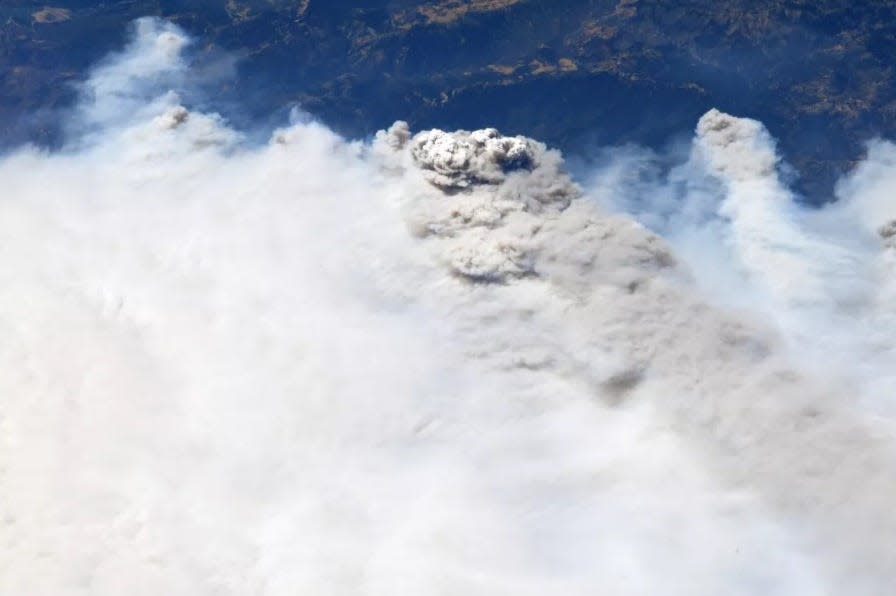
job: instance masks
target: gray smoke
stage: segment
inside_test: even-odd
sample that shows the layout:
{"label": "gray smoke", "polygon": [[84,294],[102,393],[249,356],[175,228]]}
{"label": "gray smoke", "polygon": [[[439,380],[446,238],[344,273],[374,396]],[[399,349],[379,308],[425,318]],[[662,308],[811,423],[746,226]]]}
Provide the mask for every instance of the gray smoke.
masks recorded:
{"label": "gray smoke", "polygon": [[436,191],[418,194],[405,212],[413,233],[420,238],[432,238],[440,256],[453,272],[472,281],[505,282],[522,277],[564,276],[571,283],[614,277],[627,285],[637,284],[644,275],[671,264],[673,259],[658,238],[630,220],[601,216],[581,200],[581,191],[563,170],[560,154],[531,139],[502,137],[495,129],[451,133],[435,130],[408,137],[406,124],[400,122],[378,137],[377,143],[397,152],[385,159],[400,162],[409,147],[411,158],[409,166],[418,170]]}

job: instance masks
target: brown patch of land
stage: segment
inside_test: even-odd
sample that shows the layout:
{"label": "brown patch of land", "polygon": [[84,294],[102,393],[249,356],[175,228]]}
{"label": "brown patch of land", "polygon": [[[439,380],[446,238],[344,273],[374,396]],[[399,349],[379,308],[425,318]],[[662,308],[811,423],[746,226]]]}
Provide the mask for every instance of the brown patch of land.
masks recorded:
{"label": "brown patch of land", "polygon": [[305,15],[308,9],[311,0],[300,0],[296,9],[296,19],[301,20]]}
{"label": "brown patch of land", "polygon": [[574,72],[578,70],[578,66],[575,61],[568,58],[559,58],[558,65],[561,71],[566,72]]}
{"label": "brown patch of land", "polygon": [[47,24],[60,22],[69,20],[71,17],[71,10],[63,8],[53,7],[45,7],[40,10],[33,13],[32,18],[35,23]]}
{"label": "brown patch of land", "polygon": [[404,29],[420,23],[428,25],[449,25],[457,22],[469,14],[486,13],[501,10],[524,2],[527,0],[442,0],[442,1],[417,7],[413,10],[395,15],[395,23],[399,28]]}
{"label": "brown patch of land", "polygon": [[225,9],[228,15],[233,21],[237,23],[245,21],[249,19],[251,14],[251,10],[250,6],[241,4],[233,0],[228,0],[225,5]]}
{"label": "brown patch of land", "polygon": [[490,71],[507,76],[512,74],[516,71],[517,67],[516,66],[506,65],[494,64],[487,67]]}

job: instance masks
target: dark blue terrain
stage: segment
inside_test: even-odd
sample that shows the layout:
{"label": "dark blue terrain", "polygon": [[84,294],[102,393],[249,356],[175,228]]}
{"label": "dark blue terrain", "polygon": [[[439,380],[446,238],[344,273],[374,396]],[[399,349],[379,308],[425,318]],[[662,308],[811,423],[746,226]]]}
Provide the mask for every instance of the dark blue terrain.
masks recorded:
{"label": "dark blue terrain", "polygon": [[57,0],[52,6],[24,0],[5,0],[0,7],[0,143],[7,147],[26,140],[51,145],[59,142],[59,113],[73,100],[75,85],[92,62],[124,43],[131,19],[157,14],[178,23],[198,40],[192,51],[207,80],[196,100],[222,112],[239,126],[282,122],[289,107],[298,104],[343,134],[363,137],[401,117],[417,129],[495,126],[506,132],[528,134],[576,154],[603,144],[636,143],[659,146],[691,130],[700,114],[712,107],[762,120],[780,141],[782,152],[799,175],[798,185],[814,202],[829,199],[835,179],[863,155],[863,142],[874,136],[896,136],[896,88],[892,64],[896,53],[896,2],[831,0],[425,0],[131,0],[109,1]]}

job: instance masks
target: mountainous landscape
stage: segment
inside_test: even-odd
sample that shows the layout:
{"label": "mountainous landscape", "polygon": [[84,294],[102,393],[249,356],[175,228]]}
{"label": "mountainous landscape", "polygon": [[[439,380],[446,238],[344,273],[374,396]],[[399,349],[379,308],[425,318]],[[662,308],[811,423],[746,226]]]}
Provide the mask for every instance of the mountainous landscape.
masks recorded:
{"label": "mountainous landscape", "polygon": [[[199,39],[192,50],[206,66],[206,93],[197,100],[233,119],[279,123],[296,103],[338,131],[353,137],[366,136],[402,117],[415,129],[495,126],[508,133],[529,135],[577,154],[599,146],[632,143],[658,147],[679,137],[688,137],[698,116],[711,107],[762,120],[779,140],[783,154],[799,175],[797,186],[815,203],[829,199],[835,179],[862,157],[867,139],[896,134],[896,105],[892,61],[896,44],[896,2],[882,0],[858,9],[848,0],[764,0],[748,3],[726,0],[445,0],[436,2],[415,0],[227,0],[125,0],[114,2],[62,0],[50,5],[29,1],[11,0],[0,6],[0,139],[8,146],[26,139],[50,145],[59,141],[58,110],[73,102],[75,83],[85,77],[87,66],[124,41],[130,20],[145,15],[162,15]],[[241,111],[227,109],[238,99]]]}

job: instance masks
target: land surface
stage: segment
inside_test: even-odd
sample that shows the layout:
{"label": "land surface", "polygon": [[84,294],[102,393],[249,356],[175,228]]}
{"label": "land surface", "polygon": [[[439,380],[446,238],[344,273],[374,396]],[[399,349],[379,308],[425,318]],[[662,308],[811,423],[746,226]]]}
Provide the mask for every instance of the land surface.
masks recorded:
{"label": "land surface", "polygon": [[799,187],[815,201],[830,197],[834,180],[862,157],[865,140],[877,135],[896,137],[896,96],[892,60],[896,52],[896,0],[859,3],[849,0],[439,0],[122,0],[118,1],[54,0],[54,4],[9,0],[0,5],[0,142],[7,146],[26,140],[49,144],[58,143],[60,116],[90,64],[125,42],[129,20],[153,14],[175,21],[196,37],[195,58],[207,74],[205,101],[234,121],[275,121],[296,103],[344,134],[363,137],[401,117],[415,128],[496,126],[507,133],[529,134],[573,153],[608,144],[637,143],[657,147],[691,131],[700,114],[712,107],[762,120],[779,140],[782,151],[799,176]]}

